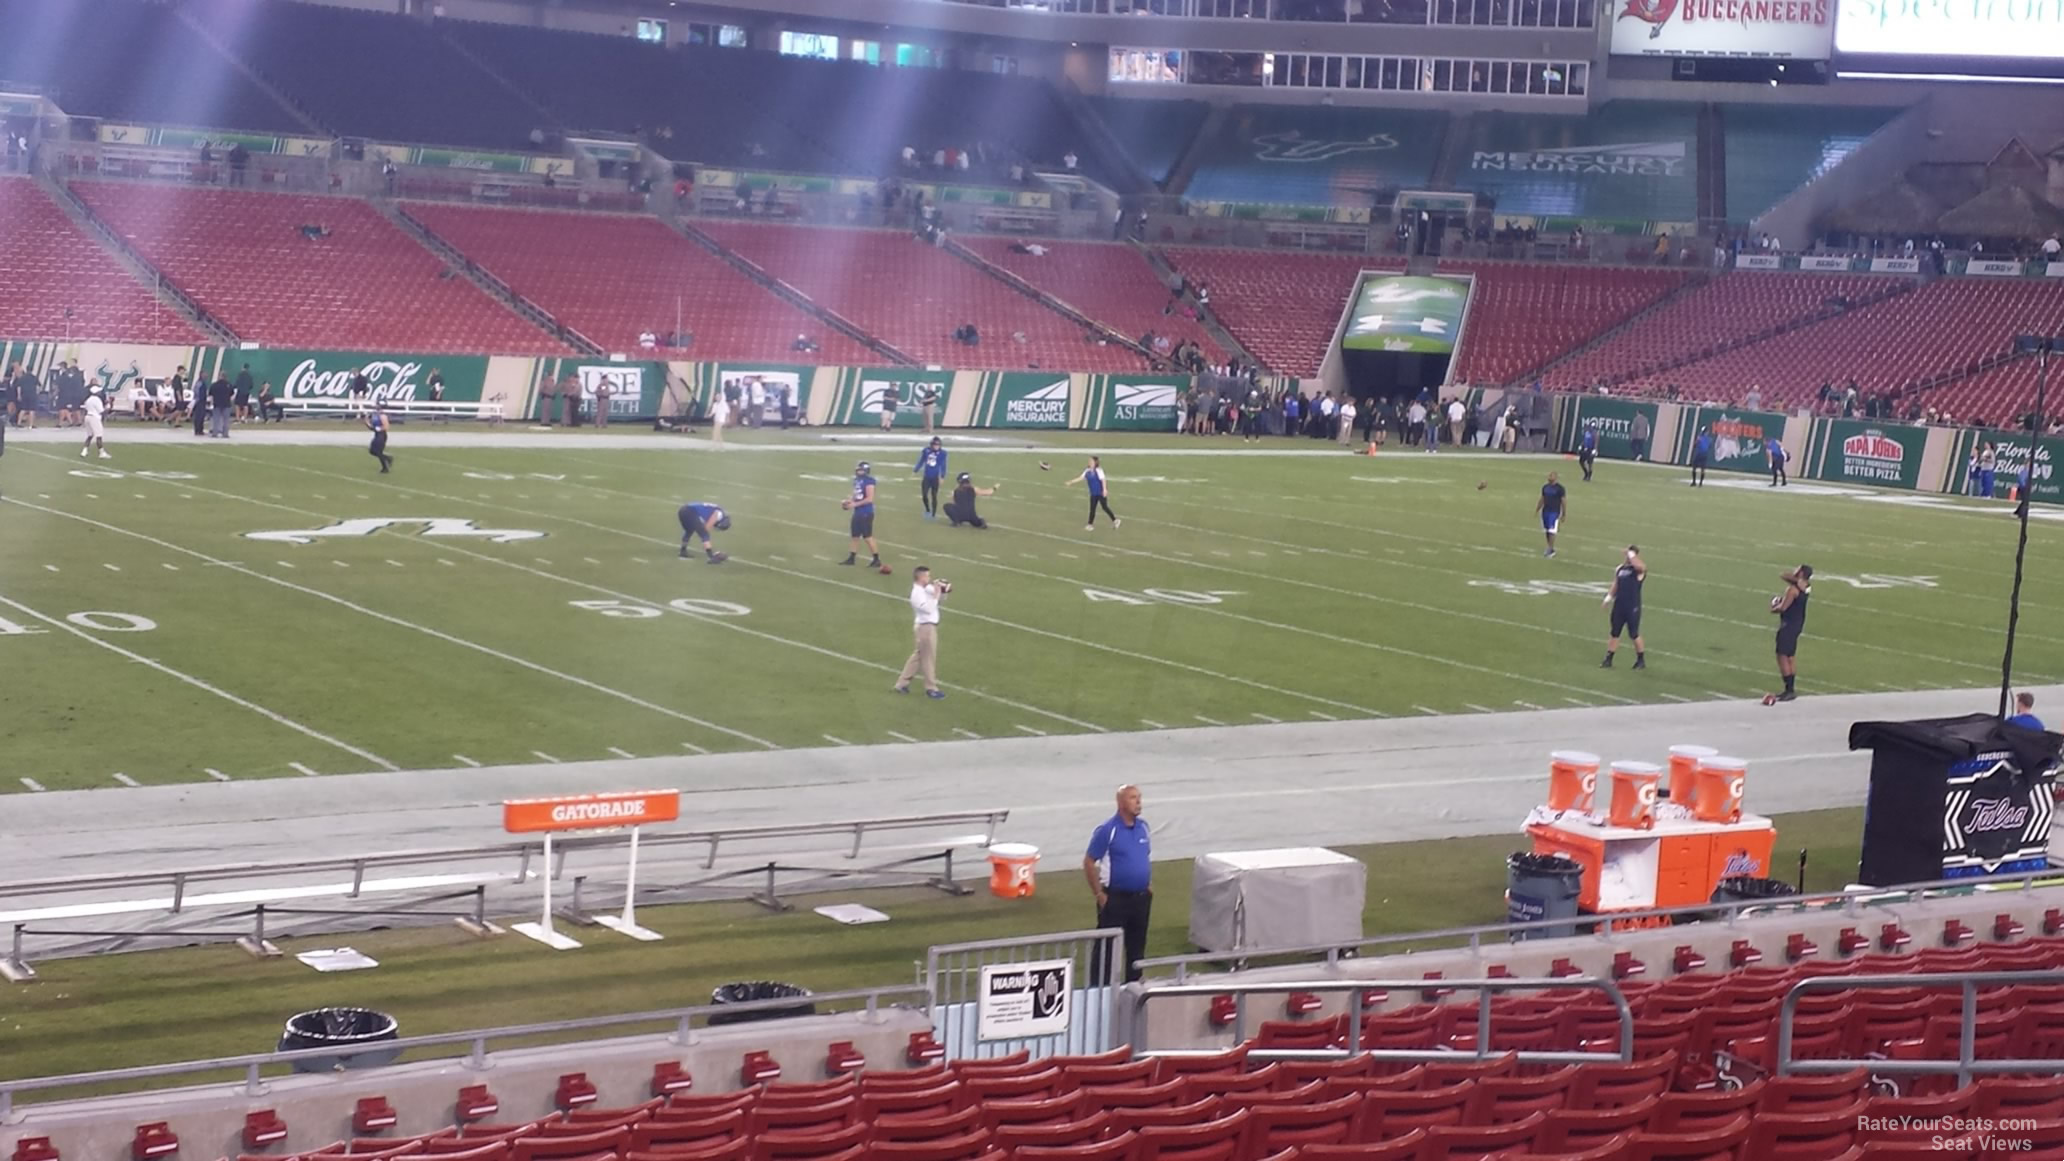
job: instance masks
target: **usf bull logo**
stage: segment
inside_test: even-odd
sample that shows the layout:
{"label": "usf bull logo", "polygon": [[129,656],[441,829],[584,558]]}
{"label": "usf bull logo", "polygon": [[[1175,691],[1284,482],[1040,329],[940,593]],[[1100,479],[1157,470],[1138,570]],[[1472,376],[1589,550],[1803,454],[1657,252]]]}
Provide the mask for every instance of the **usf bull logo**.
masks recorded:
{"label": "usf bull logo", "polygon": [[1372,134],[1364,138],[1332,140],[1307,139],[1294,130],[1258,135],[1253,138],[1256,160],[1269,162],[1306,163],[1331,161],[1359,153],[1372,153],[1393,150],[1399,147],[1397,139],[1389,133]]}

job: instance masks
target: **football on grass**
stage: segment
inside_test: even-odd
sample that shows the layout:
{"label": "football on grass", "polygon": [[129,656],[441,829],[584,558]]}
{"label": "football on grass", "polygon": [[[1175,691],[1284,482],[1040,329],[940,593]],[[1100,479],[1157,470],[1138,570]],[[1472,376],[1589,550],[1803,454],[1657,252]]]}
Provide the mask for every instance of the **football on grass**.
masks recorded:
{"label": "football on grass", "polygon": [[1762,700],[1762,704],[1766,706],[1774,706],[1778,700],[1776,694],[1765,694]]}
{"label": "football on grass", "polygon": [[884,563],[879,570],[880,574],[885,575],[890,575],[892,572],[892,568]]}
{"label": "football on grass", "polygon": [[1476,487],[1479,491],[1487,489],[1487,481],[1479,481]]}

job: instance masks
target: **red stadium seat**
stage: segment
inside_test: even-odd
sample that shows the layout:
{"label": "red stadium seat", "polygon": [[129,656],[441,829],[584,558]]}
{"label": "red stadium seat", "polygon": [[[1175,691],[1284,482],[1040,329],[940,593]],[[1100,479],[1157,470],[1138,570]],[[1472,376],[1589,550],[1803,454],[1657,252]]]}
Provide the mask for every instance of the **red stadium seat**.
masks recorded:
{"label": "red stadium seat", "polygon": [[1475,1083],[1468,1119],[1473,1123],[1496,1124],[1522,1120],[1536,1112],[1545,1112],[1566,1107],[1579,1070],[1576,1066],[1566,1066],[1549,1072],[1527,1076],[1495,1076],[1485,1078]]}
{"label": "red stadium seat", "polygon": [[1101,1106],[1095,1103],[1086,1091],[1079,1090],[1058,1097],[983,1101],[973,1107],[980,1108],[992,1130],[1007,1125],[1041,1125],[1066,1123],[1101,1112]]}
{"label": "red stadium seat", "polygon": [[520,1138],[511,1143],[511,1161],[558,1161],[620,1151],[630,1139],[628,1128],[618,1127],[600,1131],[576,1135],[548,1136],[541,1133]]}
{"label": "red stadium seat", "polygon": [[920,1140],[883,1140],[878,1136],[869,1148],[869,1161],[978,1161],[990,1148],[990,1136],[986,1130],[977,1128],[961,1134]]}
{"label": "red stadium seat", "polygon": [[1138,1161],[1242,1161],[1241,1152],[1246,1140],[1248,1115],[1243,1109],[1217,1119],[1182,1125],[1149,1125],[1138,1130]]}
{"label": "red stadium seat", "polygon": [[849,1152],[855,1157],[864,1155],[864,1145],[870,1133],[868,1125],[856,1123],[840,1128],[814,1131],[776,1130],[761,1132],[753,1137],[753,1157],[758,1161],[828,1161],[832,1158],[843,1160]]}
{"label": "red stadium seat", "polygon": [[1535,1113],[1519,1121],[1502,1125],[1433,1126],[1427,1129],[1427,1142],[1422,1156],[1428,1161],[1474,1161],[1489,1156],[1531,1151],[1546,1118],[1544,1113]]}
{"label": "red stadium seat", "polygon": [[670,1098],[690,1091],[693,1086],[693,1079],[679,1061],[664,1061],[654,1065],[649,1091],[655,1098]]}
{"label": "red stadium seat", "polygon": [[1574,1152],[1595,1147],[1647,1126],[1659,1103],[1660,1097],[1648,1096],[1634,1103],[1615,1107],[1586,1109],[1571,1108],[1547,1113],[1536,1147],[1545,1151],[1559,1148]]}
{"label": "red stadium seat", "polygon": [[623,1155],[626,1161],[748,1161],[753,1155],[754,1142],[744,1138],[738,1138],[730,1141],[699,1146],[669,1145],[640,1150],[634,1146]]}
{"label": "red stadium seat", "polygon": [[1059,1146],[1027,1145],[1019,1147],[1014,1154],[1014,1161],[1132,1161],[1140,1144],[1135,1134],[1125,1132],[1102,1140]]}
{"label": "red stadium seat", "polygon": [[166,1122],[154,1122],[136,1126],[131,1142],[131,1154],[133,1161],[142,1161],[169,1156],[177,1152],[179,1148],[179,1140]]}
{"label": "red stadium seat", "polygon": [[629,1149],[647,1151],[663,1148],[709,1148],[744,1139],[748,1133],[745,1111],[735,1109],[730,1112],[696,1120],[657,1118],[631,1126]]}
{"label": "red stadium seat", "polygon": [[1414,1130],[1401,1136],[1382,1141],[1339,1144],[1313,1144],[1299,1148],[1299,1161],[1420,1161],[1427,1135],[1425,1130]]}
{"label": "red stadium seat", "polygon": [[1575,1110],[1600,1109],[1632,1105],[1668,1091],[1679,1061],[1673,1052],[1653,1058],[1624,1064],[1602,1063],[1585,1065],[1571,1084],[1568,1108]]}
{"label": "red stadium seat", "polygon": [[1469,1081],[1444,1086],[1410,1091],[1367,1090],[1363,1095],[1364,1109],[1360,1132],[1364,1140],[1395,1136],[1414,1129],[1462,1123],[1473,1086]]}
{"label": "red stadium seat", "polygon": [[245,1149],[258,1150],[286,1140],[289,1134],[289,1127],[272,1108],[246,1113],[240,1139]]}
{"label": "red stadium seat", "polygon": [[970,1105],[956,1112],[913,1114],[869,1114],[867,1119],[873,1128],[873,1138],[876,1143],[891,1141],[923,1142],[979,1133],[986,1134],[989,1127],[982,1106]]}
{"label": "red stadium seat", "polygon": [[1724,1124],[1687,1132],[1635,1132],[1629,1136],[1629,1151],[1632,1157],[1644,1161],[1749,1161],[1745,1148],[1751,1128],[1751,1116],[1745,1113]]}
{"label": "red stadium seat", "polygon": [[1865,1112],[1865,1102],[1859,1099],[1849,1107],[1805,1113],[1772,1113],[1756,1110],[1745,1156],[1759,1161],[1828,1161],[1859,1145],[1859,1119]]}
{"label": "red stadium seat", "polygon": [[814,1104],[770,1104],[763,1100],[748,1112],[749,1133],[757,1135],[772,1131],[787,1132],[819,1132],[843,1129],[858,1122],[860,1105],[857,1097],[851,1095]]}
{"label": "red stadium seat", "polygon": [[1363,1103],[1361,1094],[1349,1093],[1333,1099],[1282,1105],[1261,1105],[1248,1108],[1252,1150],[1259,1153],[1318,1144],[1340,1144],[1355,1140]]}
{"label": "red stadium seat", "polygon": [[1109,1136],[1116,1136],[1108,1114],[1097,1112],[1077,1121],[1003,1124],[993,1128],[992,1135],[997,1147],[1013,1152],[1029,1147],[1055,1147],[1080,1145],[1102,1140]]}

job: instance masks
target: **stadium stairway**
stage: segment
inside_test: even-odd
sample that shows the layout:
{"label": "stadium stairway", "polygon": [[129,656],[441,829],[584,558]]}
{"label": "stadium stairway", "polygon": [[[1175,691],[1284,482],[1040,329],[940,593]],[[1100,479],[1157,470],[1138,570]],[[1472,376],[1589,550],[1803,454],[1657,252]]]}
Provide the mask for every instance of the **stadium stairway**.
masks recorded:
{"label": "stadium stairway", "polygon": [[1136,353],[1150,365],[1156,362],[1155,357],[1135,340],[1114,328],[1089,316],[1009,270],[988,260],[968,246],[949,236],[943,245],[947,251],[1045,308],[1066,318],[1083,329],[1104,335],[1111,345]]}
{"label": "stadium stairway", "polygon": [[708,234],[678,217],[669,215],[662,218],[670,228],[692,243],[703,248],[776,296],[823,321],[826,325],[899,365],[919,366],[918,360],[808,296]]}
{"label": "stadium stairway", "polygon": [[1140,336],[1149,330],[1167,335],[1172,342],[1195,341],[1205,350],[1208,362],[1224,361],[1209,330],[1184,314],[1171,311],[1167,277],[1146,260],[1143,249],[1124,243],[1060,240],[1045,243],[1045,254],[1036,256],[1013,252],[1014,241],[998,237],[972,236],[950,240],[957,252],[1021,290],[1028,287],[1052,308],[1056,306],[1079,324],[1108,336]]}
{"label": "stadium stairway", "polygon": [[159,300],[202,333],[222,344],[234,346],[242,341],[226,325],[211,315],[130,245],[121,234],[99,218],[75,192],[46,173],[35,178],[36,182],[64,214],[91,237],[98,241],[106,252],[152,291]]}
{"label": "stadium stairway", "polygon": [[[1221,350],[1232,353],[1244,363],[1261,367],[1265,373],[1273,373],[1273,369],[1249,350],[1224,326],[1208,302],[1198,306],[1199,324],[1214,341]],[[1141,245],[1140,251],[1165,285],[1179,273],[1163,254],[1157,249]]]}
{"label": "stadium stairway", "polygon": [[1227,105],[1214,105],[1196,131],[1171,169],[1162,191],[1171,196],[1181,196],[1202,163],[1208,159],[1211,143],[1217,139],[1231,113],[1231,107]]}
{"label": "stadium stairway", "polygon": [[547,312],[486,271],[392,200],[375,198],[371,203],[377,211],[444,261],[449,269],[464,276],[486,293],[536,325],[557,340],[591,357],[601,357],[607,353],[602,347]]}
{"label": "stadium stairway", "polygon": [[1647,304],[1630,316],[1559,354],[1515,377],[1507,386],[1523,385],[1537,378],[1543,378],[1581,356],[1609,344],[1615,338],[1639,328],[1649,318],[1702,288],[1709,278],[1700,273]]}
{"label": "stadium stairway", "polygon": [[173,6],[172,15],[215,51],[228,65],[246,78],[261,92],[268,96],[309,132],[334,139],[339,135],[321,123],[262,72],[249,64],[189,10],[182,6]]}

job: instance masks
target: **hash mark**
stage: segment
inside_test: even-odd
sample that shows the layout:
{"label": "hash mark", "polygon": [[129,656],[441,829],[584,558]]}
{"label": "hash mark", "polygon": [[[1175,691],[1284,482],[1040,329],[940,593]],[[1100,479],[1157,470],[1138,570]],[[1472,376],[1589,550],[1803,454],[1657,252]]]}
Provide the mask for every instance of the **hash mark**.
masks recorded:
{"label": "hash mark", "polygon": [[1141,719],[1143,724],[1152,729],[1159,730],[1169,728],[1161,723],[1147,719]]}
{"label": "hash mark", "polygon": [[1233,555],[1229,552],[1224,550],[1215,550],[1211,550],[1211,554],[1220,557],[1229,558]]}
{"label": "hash mark", "polygon": [[994,561],[1000,559],[993,554],[985,553],[980,553],[978,554],[982,559]]}
{"label": "hash mark", "polygon": [[1542,710],[1541,706],[1531,703],[1519,700],[1515,700],[1514,704],[1522,708],[1530,710]]}
{"label": "hash mark", "polygon": [[1197,720],[1204,723],[1215,726],[1222,726],[1226,723],[1201,714],[1197,714],[1192,716]]}
{"label": "hash mark", "polygon": [[583,557],[584,562],[593,565],[601,565],[602,562],[592,557]]}
{"label": "hash mark", "polygon": [[911,736],[897,731],[890,730],[885,732],[891,737],[903,742],[910,743],[916,743],[917,739]]}
{"label": "hash mark", "polygon": [[644,558],[634,557],[630,558],[636,563],[641,565],[650,563]]}
{"label": "hash mark", "polygon": [[556,757],[541,751],[533,750],[532,753],[539,758],[548,763],[557,764],[562,761]]}
{"label": "hash mark", "polygon": [[1669,693],[1661,693],[1657,695],[1666,700],[1677,703],[1688,703],[1690,699]]}
{"label": "hash mark", "polygon": [[1338,721],[1339,719],[1334,716],[1320,711],[1314,710],[1309,712],[1312,717],[1327,721]]}
{"label": "hash mark", "polygon": [[1565,696],[1562,700],[1574,705],[1581,706],[1589,706],[1591,703],[1577,698]]}
{"label": "hash mark", "polygon": [[978,740],[982,737],[979,734],[961,727],[953,727],[953,732],[968,738]]}
{"label": "hash mark", "polygon": [[343,568],[347,568],[351,566],[348,563],[340,560],[333,560],[332,562],[336,567]]}
{"label": "hash mark", "polygon": [[680,746],[696,754],[708,754],[711,752],[706,748],[693,743],[683,742]]}
{"label": "hash mark", "polygon": [[618,747],[611,746],[606,748],[612,753],[622,758],[629,759],[634,759],[636,755],[628,751]]}
{"label": "hash mark", "polygon": [[1047,736],[1045,731],[1021,724],[1017,724],[1014,728],[1029,735],[1042,737]]}
{"label": "hash mark", "polygon": [[288,762],[288,766],[306,776],[313,777],[318,776],[318,771],[298,762]]}
{"label": "hash mark", "polygon": [[279,567],[292,570],[296,567],[293,564],[283,561],[278,561],[277,563]]}
{"label": "hash mark", "polygon": [[19,781],[29,790],[35,792],[43,792],[46,788],[33,778],[23,777]]}
{"label": "hash mark", "polygon": [[386,559],[385,562],[394,567],[401,568],[405,567],[404,563],[391,559]]}
{"label": "hash mark", "polygon": [[60,571],[59,567],[54,565],[47,564],[44,566],[49,572],[56,573]]}
{"label": "hash mark", "polygon": [[104,563],[103,567],[111,571],[120,573],[122,571],[120,567],[111,563]]}
{"label": "hash mark", "polygon": [[461,754],[453,754],[453,758],[463,764],[471,768],[479,768],[481,764],[468,756]]}
{"label": "hash mark", "polygon": [[824,739],[837,746],[850,746],[852,743],[827,733],[822,735]]}
{"label": "hash mark", "polygon": [[778,562],[786,563],[787,559],[785,556],[769,554],[769,559]]}
{"label": "hash mark", "polygon": [[454,562],[448,559],[443,558],[439,558],[437,563],[450,567],[455,567]]}
{"label": "hash mark", "polygon": [[1247,550],[1250,556],[1262,557],[1266,557],[1268,554],[1264,551],[1249,549],[1251,550]]}
{"label": "hash mark", "polygon": [[161,562],[161,567],[169,571],[179,571],[178,566],[167,562]]}
{"label": "hash mark", "polygon": [[326,496],[322,494],[313,494],[313,498],[320,500],[326,500]]}
{"label": "hash mark", "polygon": [[1062,551],[1057,553],[1058,555],[1066,558],[1078,560],[1082,558],[1078,554]]}
{"label": "hash mark", "polygon": [[230,776],[218,770],[211,768],[204,768],[204,773],[213,780],[220,782],[226,782],[231,781]]}
{"label": "hash mark", "polygon": [[1464,703],[1465,707],[1475,712],[1484,713],[1490,713],[1494,711],[1487,707],[1472,703]]}
{"label": "hash mark", "polygon": [[1423,714],[1431,716],[1439,716],[1440,711],[1421,705],[1415,704],[1413,708]]}
{"label": "hash mark", "polygon": [[1717,699],[1729,699],[1736,695],[1729,694],[1719,691],[1707,690],[1706,693],[1711,697]]}
{"label": "hash mark", "polygon": [[113,779],[124,786],[133,788],[141,786],[139,782],[124,773],[118,773],[112,775]]}
{"label": "hash mark", "polygon": [[1251,716],[1268,723],[1275,724],[1280,724],[1281,719],[1265,714],[1255,712]]}

